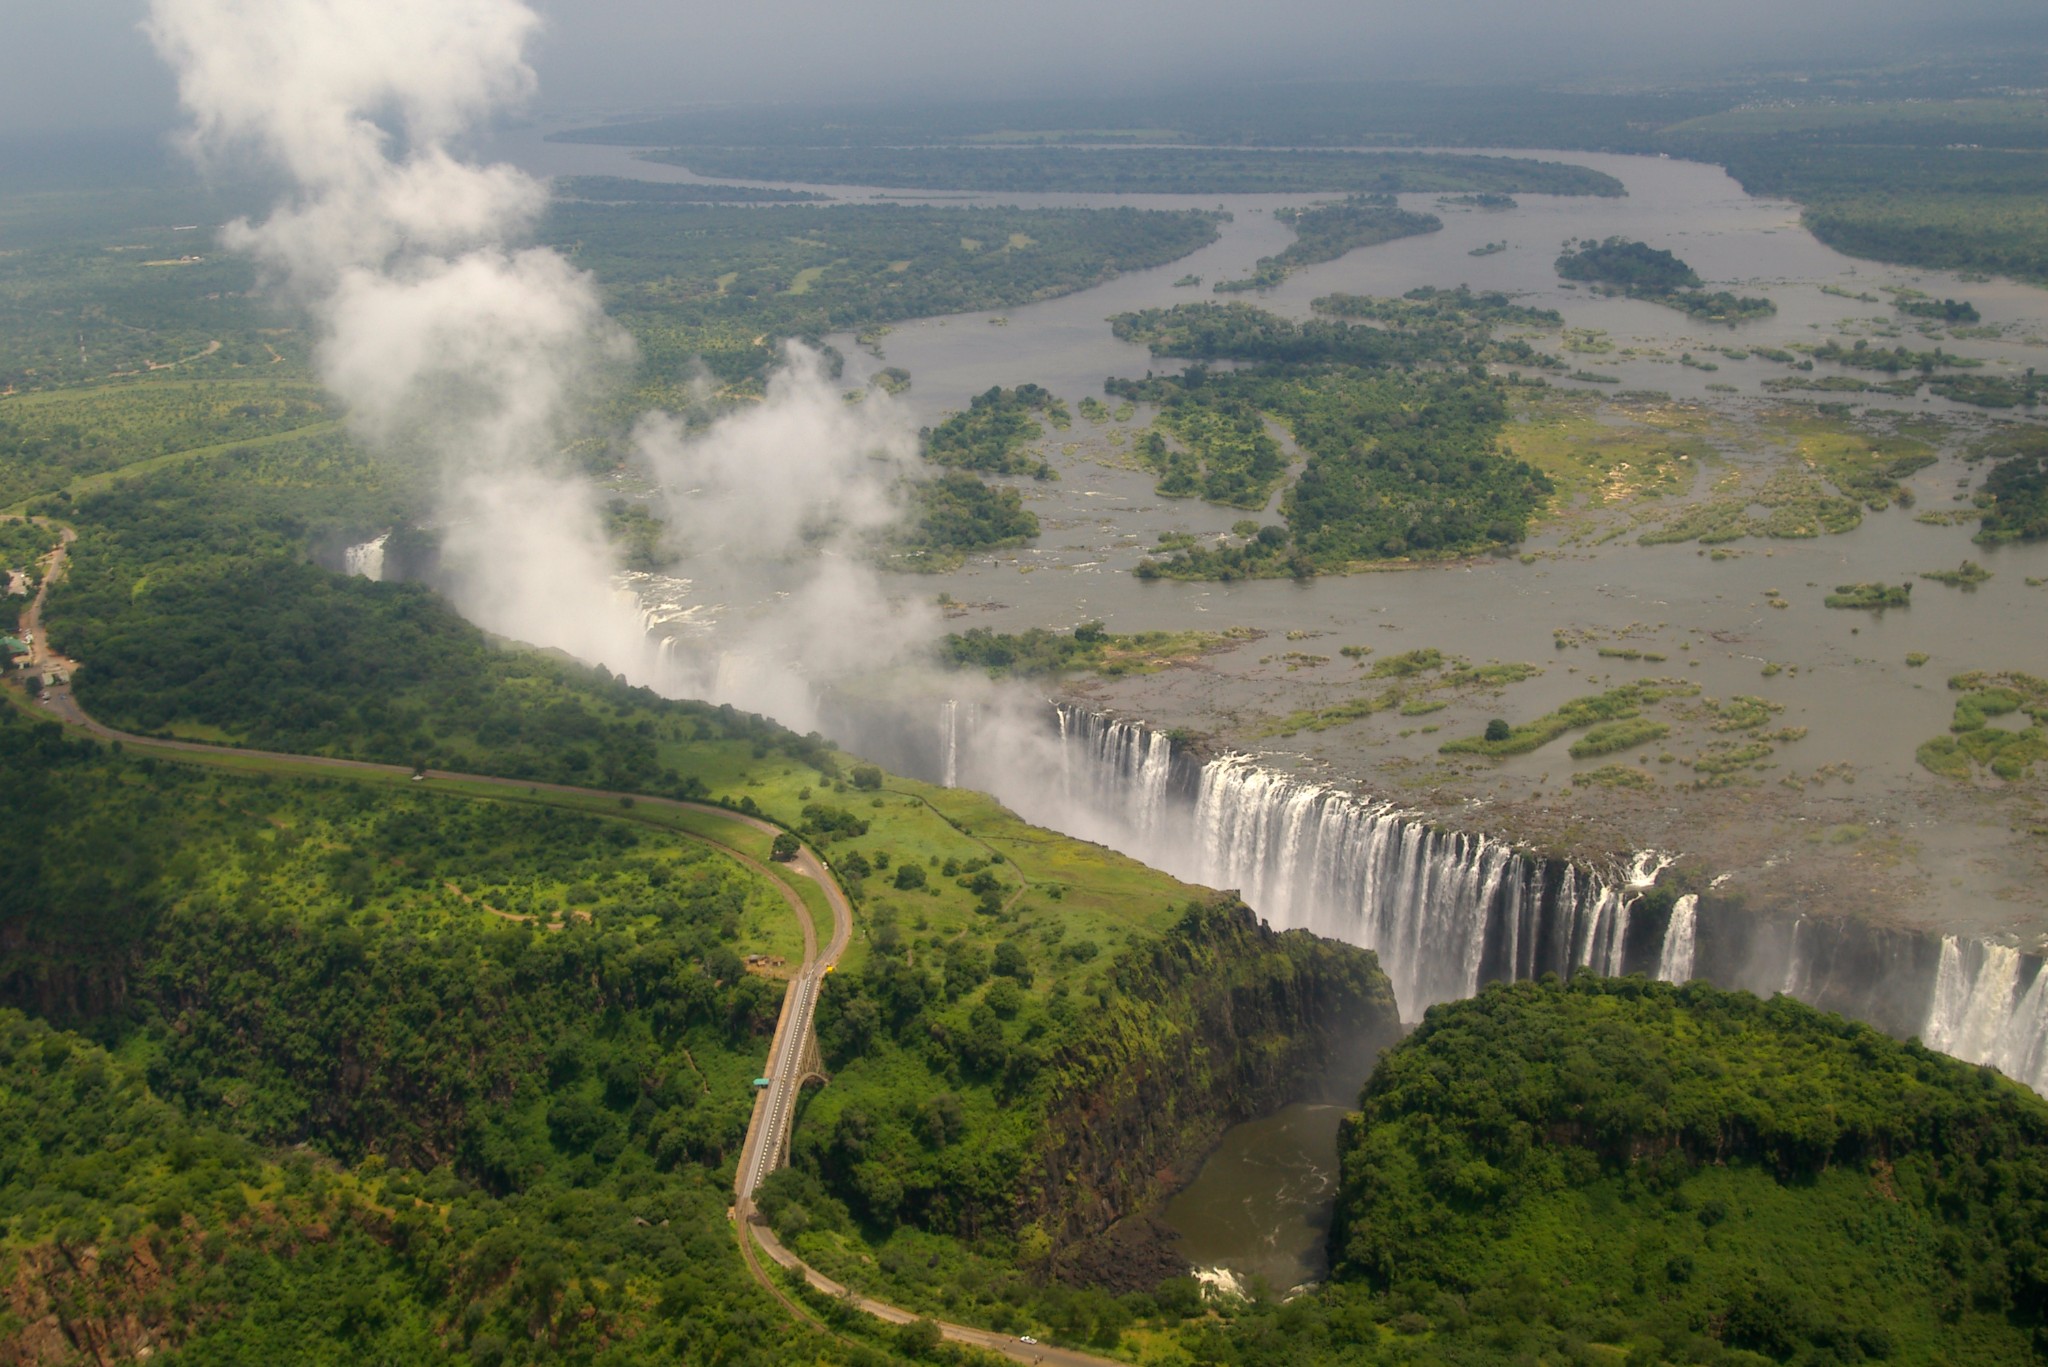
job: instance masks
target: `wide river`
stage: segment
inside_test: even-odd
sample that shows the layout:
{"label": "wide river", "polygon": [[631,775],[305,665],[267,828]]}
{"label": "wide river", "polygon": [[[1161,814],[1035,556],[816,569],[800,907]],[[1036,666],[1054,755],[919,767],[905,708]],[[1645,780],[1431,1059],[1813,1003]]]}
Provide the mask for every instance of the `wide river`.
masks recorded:
{"label": "wide river", "polygon": [[[1066,627],[1099,618],[1115,630],[1256,627],[1265,637],[1200,663],[1087,689],[1096,703],[1258,753],[1266,762],[1406,799],[1443,817],[1508,833],[1692,853],[1749,896],[1827,913],[1866,915],[2041,947],[2048,939],[2048,817],[2039,785],[1962,787],[1918,767],[1915,746],[1947,731],[1954,699],[1944,681],[1965,669],[2048,670],[2048,544],[1976,548],[1971,525],[1928,525],[1914,513],[1959,507],[1980,471],[1960,451],[1995,416],[1935,399],[1836,394],[1886,422],[1932,418],[1944,458],[1908,479],[1916,505],[1869,515],[1850,533],[1799,540],[1746,540],[1711,558],[1699,545],[1575,540],[1570,520],[1539,529],[1519,555],[1406,573],[1228,584],[1141,582],[1128,572],[1167,532],[1216,537],[1246,514],[1160,496],[1122,454],[1145,419],[1053,432],[1044,449],[1061,478],[1019,485],[1044,526],[1039,542],[906,587],[974,606],[961,625]],[[1892,310],[1885,286],[1972,302],[1984,325],[1939,344],[2005,375],[2048,362],[2048,290],[1848,259],[1803,231],[1795,205],[1748,196],[1717,167],[1667,159],[1559,152],[1513,152],[1595,166],[1627,185],[1622,200],[1524,195],[1509,212],[1465,210],[1412,194],[1403,206],[1441,215],[1444,231],[1352,252],[1247,300],[1296,317],[1330,291],[1377,295],[1465,283],[1559,311],[1601,351],[1568,358],[1621,383],[1560,388],[1657,390],[1703,407],[1719,464],[1699,484],[1792,459],[1785,445],[1750,439],[1786,407],[1761,382],[1792,373],[1765,358],[1730,359],[1714,351],[1854,339],[1932,348]],[[1117,312],[1202,299],[1293,239],[1272,211],[1316,196],[1001,195],[934,195],[945,203],[1222,208],[1231,215],[1218,241],[1185,259],[1032,307],[903,323],[881,340],[882,357],[838,337],[851,389],[886,363],[911,372],[907,404],[932,423],[990,386],[1037,382],[1072,403],[1103,394],[1104,379],[1178,367],[1114,338],[1106,320]],[[1482,728],[1490,715],[1531,716],[1597,687],[1658,673],[1682,675],[1712,697],[1759,696],[1783,708],[1780,724],[1807,732],[1756,787],[1699,793],[1666,783],[1649,797],[1572,788],[1556,744],[1475,775],[1437,772],[1437,743]],[[1169,1213],[1191,1257],[1283,1285],[1318,1274],[1335,1121],[1319,1111],[1291,1111],[1233,1135]],[[1328,732],[1260,741],[1262,721],[1356,695],[1359,670],[1336,649],[1351,644],[1545,665],[1503,699],[1459,699],[1420,726],[1389,715]],[[1714,286],[1772,298],[1777,314],[1730,330],[1645,302],[1595,296],[1559,281],[1552,262],[1567,240],[1620,234],[1675,251]],[[675,182],[698,179],[615,148],[554,144],[521,134],[492,150],[539,174],[612,174]],[[1913,609],[1880,614],[1824,610],[1820,598],[1838,583],[1906,580],[1970,557],[1994,574],[1971,593],[1920,582]],[[1654,666],[1555,650],[1555,631],[1584,632],[1666,656]],[[872,187],[802,186],[851,202],[874,202]],[[1683,352],[1713,359],[1713,371],[1679,364]]]}

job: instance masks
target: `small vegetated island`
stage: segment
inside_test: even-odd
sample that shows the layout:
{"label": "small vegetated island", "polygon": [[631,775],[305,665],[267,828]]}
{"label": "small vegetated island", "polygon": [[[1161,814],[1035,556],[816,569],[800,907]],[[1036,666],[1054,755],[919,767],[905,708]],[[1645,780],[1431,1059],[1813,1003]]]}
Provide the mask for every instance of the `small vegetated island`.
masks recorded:
{"label": "small vegetated island", "polygon": [[887,540],[884,559],[894,568],[937,573],[956,567],[966,554],[1020,545],[1038,536],[1039,523],[1016,488],[988,485],[981,476],[1029,476],[1041,481],[1058,478],[1050,463],[1026,450],[1046,435],[1040,417],[1061,429],[1071,426],[1071,415],[1063,401],[1039,385],[1027,383],[1009,389],[997,385],[971,399],[969,407],[920,433],[925,459],[947,469],[937,479],[917,481],[912,488],[913,514],[910,526]]}
{"label": "small vegetated island", "polygon": [[1029,475],[1042,481],[1057,477],[1049,463],[1026,455],[1025,448],[1046,435],[1040,417],[1061,429],[1071,425],[1071,414],[1061,399],[1039,385],[1028,383],[1011,388],[996,386],[972,398],[967,409],[922,432],[925,458],[943,466],[998,475]]}
{"label": "small vegetated island", "polygon": [[1967,780],[1987,774],[2011,783],[2026,779],[2034,762],[2048,758],[2048,680],[2024,673],[1975,671],[1951,677],[1948,687],[1958,694],[1948,734],[1924,742],[1915,754],[1920,765],[1947,778]]}
{"label": "small vegetated island", "polygon": [[1706,291],[1694,269],[1668,251],[1615,236],[1600,241],[1586,240],[1557,257],[1556,270],[1564,279],[1586,282],[1637,298],[1668,305],[1705,321],[1734,322],[1775,314],[1776,306],[1767,298],[1736,295],[1728,291]]}
{"label": "small vegetated island", "polygon": [[1972,455],[1993,460],[1976,500],[1981,511],[1980,529],[1974,539],[1982,544],[2048,539],[2048,433],[2037,427],[2015,427],[1993,435],[1973,450]]}
{"label": "small vegetated island", "polygon": [[1254,628],[1234,628],[1219,632],[1206,631],[1110,633],[1100,621],[1084,623],[1069,632],[1030,628],[1020,633],[996,633],[985,627],[946,635],[936,651],[940,662],[949,668],[985,670],[992,678],[1051,677],[1084,670],[1110,677],[1145,673],[1259,636]]}
{"label": "small vegetated island", "polygon": [[1297,241],[1279,254],[1259,259],[1250,277],[1217,282],[1213,292],[1224,293],[1270,288],[1301,267],[1337,259],[1353,250],[1400,238],[1440,231],[1443,222],[1434,215],[1402,211],[1392,195],[1355,195],[1338,204],[1319,205],[1310,208],[1276,210],[1275,216],[1290,224],[1297,233]]}
{"label": "small vegetated island", "polygon": [[932,480],[920,482],[914,488],[914,519],[910,527],[895,538],[885,550],[891,567],[937,573],[955,566],[969,553],[1022,545],[1039,535],[1038,517],[1023,506],[1022,496],[1017,489],[990,485],[976,475],[962,470],[950,470]]}
{"label": "small vegetated island", "polygon": [[[1496,324],[1547,325],[1555,316],[1514,304],[1503,295],[1425,288],[1397,301],[1338,295],[1315,301],[1319,316],[1299,323],[1242,303],[1185,305],[1121,315],[1111,321],[1118,337],[1147,344],[1155,355],[1198,362],[1179,375],[1111,380],[1110,392],[1159,406],[1160,416],[1135,449],[1160,475],[1159,492],[1252,509],[1263,507],[1289,470],[1280,447],[1266,429],[1268,419],[1285,425],[1306,457],[1301,475],[1280,497],[1285,527],[1269,525],[1223,545],[1179,545],[1137,567],[1141,578],[1304,577],[1399,558],[1440,558],[1512,545],[1553,489],[1547,475],[1503,453],[1497,439],[1507,417],[1506,384],[1483,369],[1490,360],[1548,368],[1558,364],[1522,340],[1494,338]],[[1210,371],[1209,361],[1240,362],[1242,369]]]}

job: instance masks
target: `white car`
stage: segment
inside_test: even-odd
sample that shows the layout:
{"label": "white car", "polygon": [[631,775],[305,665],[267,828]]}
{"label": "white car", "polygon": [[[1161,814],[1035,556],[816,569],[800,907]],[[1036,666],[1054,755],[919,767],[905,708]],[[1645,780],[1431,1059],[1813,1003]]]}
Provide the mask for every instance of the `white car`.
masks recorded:
{"label": "white car", "polygon": [[1033,1337],[1029,1335],[1019,1336],[1018,1343],[1029,1345],[1036,1345],[1038,1341]]}

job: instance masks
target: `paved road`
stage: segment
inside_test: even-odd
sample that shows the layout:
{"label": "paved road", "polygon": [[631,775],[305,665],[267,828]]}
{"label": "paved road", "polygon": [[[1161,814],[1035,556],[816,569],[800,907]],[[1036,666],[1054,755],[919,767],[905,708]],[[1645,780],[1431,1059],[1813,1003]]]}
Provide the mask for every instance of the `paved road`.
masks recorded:
{"label": "paved road", "polygon": [[[734,1214],[744,1257],[753,1276],[793,1314],[823,1329],[818,1320],[780,1287],[760,1263],[756,1249],[832,1297],[846,1297],[847,1289],[816,1271],[779,1243],[752,1206],[752,1193],[786,1153],[803,1074],[802,1065],[818,995],[827,972],[843,956],[852,932],[852,906],[824,860],[804,845],[794,859],[772,867],[707,836],[727,854],[769,878],[779,888],[803,930],[804,960],[784,999],[765,1073],[771,1084],[759,1091],[736,1174]],[[73,534],[68,528],[21,623],[32,643],[30,671],[44,676],[42,703],[56,718],[101,738],[143,750],[171,751],[203,758],[252,757],[308,768],[407,779],[415,772],[406,766],[152,738],[118,731],[95,720],[80,707],[70,685],[77,663],[50,648],[40,620],[49,584],[61,576]],[[708,804],[638,794],[431,769],[424,777],[507,789],[609,799],[632,798],[636,803],[706,813],[773,837],[783,830],[771,822]],[[948,1339],[1000,1353],[1020,1362],[1067,1367],[1125,1367],[1108,1359],[941,1321],[940,1331]],[[809,908],[789,880],[791,875],[809,879],[821,889],[833,913],[832,934],[821,952]],[[894,1325],[912,1322],[916,1313],[856,1294],[851,1302],[867,1313]]]}

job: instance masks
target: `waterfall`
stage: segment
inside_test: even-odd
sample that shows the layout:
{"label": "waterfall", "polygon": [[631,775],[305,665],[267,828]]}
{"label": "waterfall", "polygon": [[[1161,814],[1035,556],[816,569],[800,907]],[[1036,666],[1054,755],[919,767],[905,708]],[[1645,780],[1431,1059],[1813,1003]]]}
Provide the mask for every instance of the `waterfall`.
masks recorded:
{"label": "waterfall", "polygon": [[2048,1091],[2048,965],[2036,964],[2030,983],[2022,990],[2023,959],[2018,949],[1943,935],[1933,998],[1921,1037],[1928,1046],[1973,1062],[1985,1063],[2039,1091]]}
{"label": "waterfall", "polygon": [[[1639,916],[1639,898],[1677,856],[1644,850],[1614,873],[1527,855],[1494,838],[1443,829],[1393,804],[1281,773],[1240,754],[1200,761],[1145,725],[1061,703],[1035,715],[1008,702],[944,702],[936,720],[926,704],[834,698],[808,688],[795,700],[770,696],[788,672],[772,662],[718,652],[711,677],[683,679],[677,636],[703,634],[723,607],[689,602],[689,581],[630,575],[656,650],[664,691],[747,699],[787,721],[830,704],[833,734],[898,771],[987,790],[1031,822],[1104,844],[1190,882],[1236,891],[1273,926],[1304,929],[1376,950],[1406,1020],[1435,1004],[1472,995],[1487,982],[1526,980],[1587,967],[1611,976],[1643,971],[1676,983],[1699,977],[1768,994],[1774,990],[1878,1023],[1897,1036],[1918,1032],[1928,1045],[2048,1092],[2048,964],[2033,954],[1954,936],[1928,937],[1800,916],[1789,929],[1772,914],[1718,909],[1703,927],[1696,895],[1679,897],[1661,928]],[[347,552],[351,572],[377,573],[368,554],[381,539]]]}
{"label": "waterfall", "polygon": [[[1533,977],[1588,966],[1607,974],[1627,971],[1633,895],[1621,882],[1570,867],[1549,887],[1543,865],[1493,838],[1434,828],[1395,806],[1274,771],[1236,754],[1199,764],[1177,756],[1169,737],[1134,722],[1058,706],[1056,800],[1038,808],[999,772],[986,778],[996,795],[1045,825],[1110,833],[1108,841],[1125,852],[1192,882],[1235,890],[1275,926],[1303,928],[1376,950],[1404,1015],[1412,1020],[1432,1004],[1473,995],[1489,979]],[[1645,854],[1634,865],[1638,875],[1657,858]]]}
{"label": "waterfall", "polygon": [[949,698],[944,704],[943,737],[943,773],[941,779],[942,787],[953,788],[959,786],[959,702]]}
{"label": "waterfall", "polygon": [[1673,906],[1655,976],[1667,982],[1680,983],[1690,981],[1693,975],[1696,944],[1696,920],[1698,896],[1689,894],[1677,899]]}
{"label": "waterfall", "polygon": [[1787,954],[1784,978],[1778,990],[1782,994],[1804,999],[1808,994],[1808,975],[1805,971],[1806,965],[1801,953],[1801,938],[1806,926],[1806,918],[1801,916],[1794,922],[1789,950]]}
{"label": "waterfall", "polygon": [[2048,964],[2037,969],[2030,985],[2002,1025],[1986,1061],[2008,1076],[2028,1084],[2038,1091],[2048,1092]]}
{"label": "waterfall", "polygon": [[362,576],[374,581],[382,581],[384,577],[385,546],[392,534],[388,531],[371,540],[345,548],[343,560],[345,573],[352,576]]}

